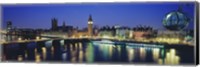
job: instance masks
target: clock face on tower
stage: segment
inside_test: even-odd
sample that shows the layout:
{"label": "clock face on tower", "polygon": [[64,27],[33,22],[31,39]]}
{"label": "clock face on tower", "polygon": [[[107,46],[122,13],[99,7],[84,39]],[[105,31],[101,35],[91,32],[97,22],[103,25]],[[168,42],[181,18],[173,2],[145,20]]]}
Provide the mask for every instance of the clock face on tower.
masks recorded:
{"label": "clock face on tower", "polygon": [[88,24],[93,24],[93,22],[92,21],[88,21]]}
{"label": "clock face on tower", "polygon": [[93,24],[92,20],[93,22],[92,18],[92,17],[93,16],[89,15],[88,24]]}

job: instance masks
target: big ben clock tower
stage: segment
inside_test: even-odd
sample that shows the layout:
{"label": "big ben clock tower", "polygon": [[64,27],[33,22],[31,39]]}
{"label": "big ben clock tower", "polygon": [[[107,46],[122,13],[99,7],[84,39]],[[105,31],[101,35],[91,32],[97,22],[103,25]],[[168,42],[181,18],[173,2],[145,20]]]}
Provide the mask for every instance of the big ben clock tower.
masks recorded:
{"label": "big ben clock tower", "polygon": [[88,21],[88,36],[91,37],[92,37],[93,33],[93,23],[92,16],[90,14]]}

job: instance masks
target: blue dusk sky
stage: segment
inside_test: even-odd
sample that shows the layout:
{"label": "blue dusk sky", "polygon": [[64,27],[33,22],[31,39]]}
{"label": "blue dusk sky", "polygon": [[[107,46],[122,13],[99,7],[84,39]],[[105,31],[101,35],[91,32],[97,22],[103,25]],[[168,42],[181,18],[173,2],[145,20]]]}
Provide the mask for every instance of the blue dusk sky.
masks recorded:
{"label": "blue dusk sky", "polygon": [[3,21],[3,28],[7,27],[6,26],[6,22],[8,21],[12,21],[14,27],[21,28],[41,28],[50,29],[51,27],[51,19],[53,18],[57,18],[58,20],[58,25],[61,26],[65,21],[66,25],[69,25],[81,28],[87,27],[87,23],[90,13],[92,16],[94,25],[96,25],[100,27],[103,26],[107,25],[111,26],[116,25],[124,26],[135,27],[138,25],[142,25],[151,26],[155,29],[165,29],[163,26],[162,21],[166,14],[170,12],[178,9],[179,5],[182,5],[183,11],[191,20],[189,24],[188,29],[193,29],[194,25],[194,10],[195,4],[194,2],[184,3],[166,2],[161,3],[157,2],[159,3],[79,3],[69,4],[71,3],[65,4],[30,4],[6,5],[2,5]]}

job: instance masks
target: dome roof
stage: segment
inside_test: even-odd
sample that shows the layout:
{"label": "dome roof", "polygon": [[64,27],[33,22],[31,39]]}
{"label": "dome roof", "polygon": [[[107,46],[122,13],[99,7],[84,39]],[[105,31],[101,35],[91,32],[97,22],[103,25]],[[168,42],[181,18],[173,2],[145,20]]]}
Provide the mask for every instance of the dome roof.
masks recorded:
{"label": "dome roof", "polygon": [[189,22],[189,18],[188,20],[187,16],[186,16],[181,12],[177,11],[173,11],[169,13],[168,13],[163,20],[163,24],[165,27],[166,28],[170,30],[174,30],[175,31],[185,29],[183,28],[187,27],[187,26]]}

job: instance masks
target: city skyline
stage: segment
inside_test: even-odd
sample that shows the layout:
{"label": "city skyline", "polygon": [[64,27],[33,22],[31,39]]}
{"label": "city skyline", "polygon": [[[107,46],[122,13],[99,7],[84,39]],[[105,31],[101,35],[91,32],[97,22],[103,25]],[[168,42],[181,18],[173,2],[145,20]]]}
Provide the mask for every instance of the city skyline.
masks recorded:
{"label": "city skyline", "polygon": [[[156,29],[165,29],[162,24],[162,21],[166,14],[170,12],[178,9],[179,5],[186,4],[184,3],[148,3],[150,4],[144,3],[116,3],[110,4],[102,3],[99,3],[95,4],[53,4],[49,5],[45,4],[31,5],[3,5],[3,28],[7,27],[6,26],[6,22],[8,21],[12,21],[14,27],[31,28],[39,28],[50,29],[51,27],[51,19],[56,17],[58,21],[58,25],[61,26],[64,21],[66,25],[70,25],[76,27],[83,28],[87,27],[87,20],[90,14],[91,15],[92,15],[94,23],[94,25],[100,26],[100,27],[108,25],[111,26],[118,25],[122,26],[135,27],[139,25],[142,25],[151,26]],[[194,19],[193,15],[194,13],[194,3],[186,3],[190,5],[185,5],[182,7],[183,12],[191,19]],[[191,20],[188,26],[188,29],[193,29],[194,22],[192,21]],[[167,9],[162,9],[165,8]]]}
{"label": "city skyline", "polygon": [[3,21],[2,25],[4,29],[0,30],[1,35],[0,40],[2,47],[2,51],[1,60],[4,62],[14,61],[19,62],[24,62],[28,61],[37,63],[44,62],[78,63],[99,63],[103,62],[115,63],[146,64],[172,65],[176,65],[195,64],[195,53],[194,49],[196,44],[195,31],[194,27],[196,22],[195,11],[196,6],[197,6],[195,2],[184,2],[180,3],[176,2],[165,2],[161,3],[99,3],[59,4],[35,4],[2,5]]}

